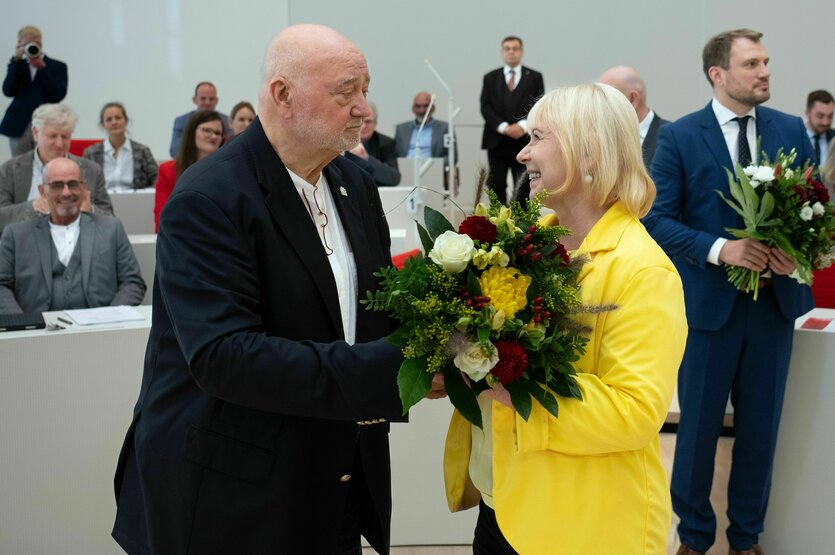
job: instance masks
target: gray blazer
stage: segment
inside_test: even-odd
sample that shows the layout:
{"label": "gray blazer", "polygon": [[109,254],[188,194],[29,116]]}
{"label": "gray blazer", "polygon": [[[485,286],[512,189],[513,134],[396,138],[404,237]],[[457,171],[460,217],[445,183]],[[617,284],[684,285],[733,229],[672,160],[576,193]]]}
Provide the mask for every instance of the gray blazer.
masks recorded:
{"label": "gray blazer", "polygon": [[[35,151],[30,151],[12,158],[0,166],[0,233],[8,224],[38,218],[41,214],[33,209],[31,201],[27,200],[31,187]],[[77,162],[81,168],[83,177],[91,193],[91,202],[96,212],[113,216],[113,209],[110,198],[107,192],[101,167],[95,163],[70,154],[69,158]]]}
{"label": "gray blazer", "polygon": [[[158,165],[149,148],[142,144],[129,139],[133,160],[133,178],[132,189],[142,189],[155,186],[158,170]],[[104,164],[104,142],[93,144],[83,151],[83,157],[97,163],[103,170]]]}
{"label": "gray blazer", "polygon": [[[448,148],[444,146],[444,137],[448,132],[448,123],[442,120],[432,119],[431,153],[425,153],[430,157],[448,158]],[[407,157],[411,135],[415,124],[415,119],[396,125],[395,146],[399,157]],[[456,149],[456,161],[458,158]]]}
{"label": "gray blazer", "polygon": [[[137,260],[121,222],[115,218],[97,214],[81,213],[79,242],[76,248],[80,248],[83,291],[87,307],[137,305],[142,301],[146,288]],[[48,214],[35,219],[12,224],[6,227],[0,238],[0,313],[41,312],[50,310],[52,294],[52,242]]]}

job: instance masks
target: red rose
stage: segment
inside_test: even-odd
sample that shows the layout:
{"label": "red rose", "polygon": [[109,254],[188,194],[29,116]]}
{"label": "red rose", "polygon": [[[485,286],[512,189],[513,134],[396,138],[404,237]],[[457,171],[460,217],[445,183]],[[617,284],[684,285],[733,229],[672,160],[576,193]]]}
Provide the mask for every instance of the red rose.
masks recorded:
{"label": "red rose", "polygon": [[830,201],[830,196],[828,191],[824,185],[820,181],[812,179],[809,182],[813,190],[813,195],[817,201],[822,202],[820,203],[825,204]]}
{"label": "red rose", "polygon": [[520,378],[527,368],[528,362],[527,354],[523,347],[516,341],[507,340],[503,340],[495,343],[499,359],[497,363],[490,372],[504,385],[510,384]]}
{"label": "red rose", "polygon": [[459,233],[468,235],[471,239],[479,241],[483,243],[494,243],[497,237],[497,227],[485,217],[481,216],[469,216],[459,225]]}

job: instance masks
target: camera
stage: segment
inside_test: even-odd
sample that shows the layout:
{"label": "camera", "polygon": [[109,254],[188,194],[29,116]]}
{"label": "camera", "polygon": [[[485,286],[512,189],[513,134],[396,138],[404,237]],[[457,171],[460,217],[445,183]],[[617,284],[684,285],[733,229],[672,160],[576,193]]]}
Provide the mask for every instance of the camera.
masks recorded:
{"label": "camera", "polygon": [[23,48],[24,55],[28,58],[36,58],[40,56],[42,52],[41,53],[41,48],[39,44],[35,42],[30,42],[25,44]]}

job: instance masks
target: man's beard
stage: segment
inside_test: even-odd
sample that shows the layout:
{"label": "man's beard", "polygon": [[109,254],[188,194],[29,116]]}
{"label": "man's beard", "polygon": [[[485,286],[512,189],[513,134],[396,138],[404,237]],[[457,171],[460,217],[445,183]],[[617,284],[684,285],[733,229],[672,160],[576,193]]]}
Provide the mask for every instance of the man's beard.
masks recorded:
{"label": "man's beard", "polygon": [[304,142],[325,149],[340,153],[351,149],[357,145],[360,141],[360,134],[361,118],[358,118],[356,127],[344,128],[330,135],[323,135],[321,131],[325,126],[323,121],[316,116],[301,118],[297,132]]}

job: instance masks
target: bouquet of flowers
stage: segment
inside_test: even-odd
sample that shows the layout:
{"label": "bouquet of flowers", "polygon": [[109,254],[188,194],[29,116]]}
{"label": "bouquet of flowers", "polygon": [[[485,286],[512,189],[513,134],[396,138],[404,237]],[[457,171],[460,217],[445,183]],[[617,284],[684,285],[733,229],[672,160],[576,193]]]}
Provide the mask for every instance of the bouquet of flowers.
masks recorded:
{"label": "bouquet of flowers", "polygon": [[[762,165],[743,168],[737,164],[735,175],[727,169],[731,199],[725,197],[721,191],[717,191],[724,201],[741,216],[745,225],[744,229],[726,228],[734,237],[755,239],[769,246],[777,246],[795,261],[796,270],[790,275],[801,284],[812,284],[813,270],[826,268],[835,261],[835,203],[831,202],[826,187],[813,178],[813,167],[808,163],[800,170],[791,169],[797,155],[794,148],[786,155],[781,148],[772,163],[764,152]],[[759,272],[736,266],[727,266],[729,280],[739,291],[752,292],[756,301],[760,276]]]}
{"label": "bouquet of flowers", "polygon": [[449,399],[462,415],[479,428],[483,424],[476,396],[492,384],[500,383],[509,391],[514,409],[527,421],[534,399],[556,417],[558,413],[557,396],[581,399],[573,364],[584,353],[586,331],[570,321],[565,315],[581,308],[576,278],[583,261],[572,261],[559,239],[569,232],[564,228],[539,226],[540,200],[531,200],[525,209],[515,202],[510,208],[500,205],[491,190],[490,209],[478,203],[474,214],[463,220],[457,231],[441,213],[425,207],[425,226],[417,225],[427,258],[420,254],[406,262],[401,271],[389,266],[374,274],[381,280],[381,288],[362,301],[368,309],[388,311],[401,325],[388,339],[402,348],[405,359],[400,368],[397,381],[404,412],[428,394],[435,373],[442,373]]}

